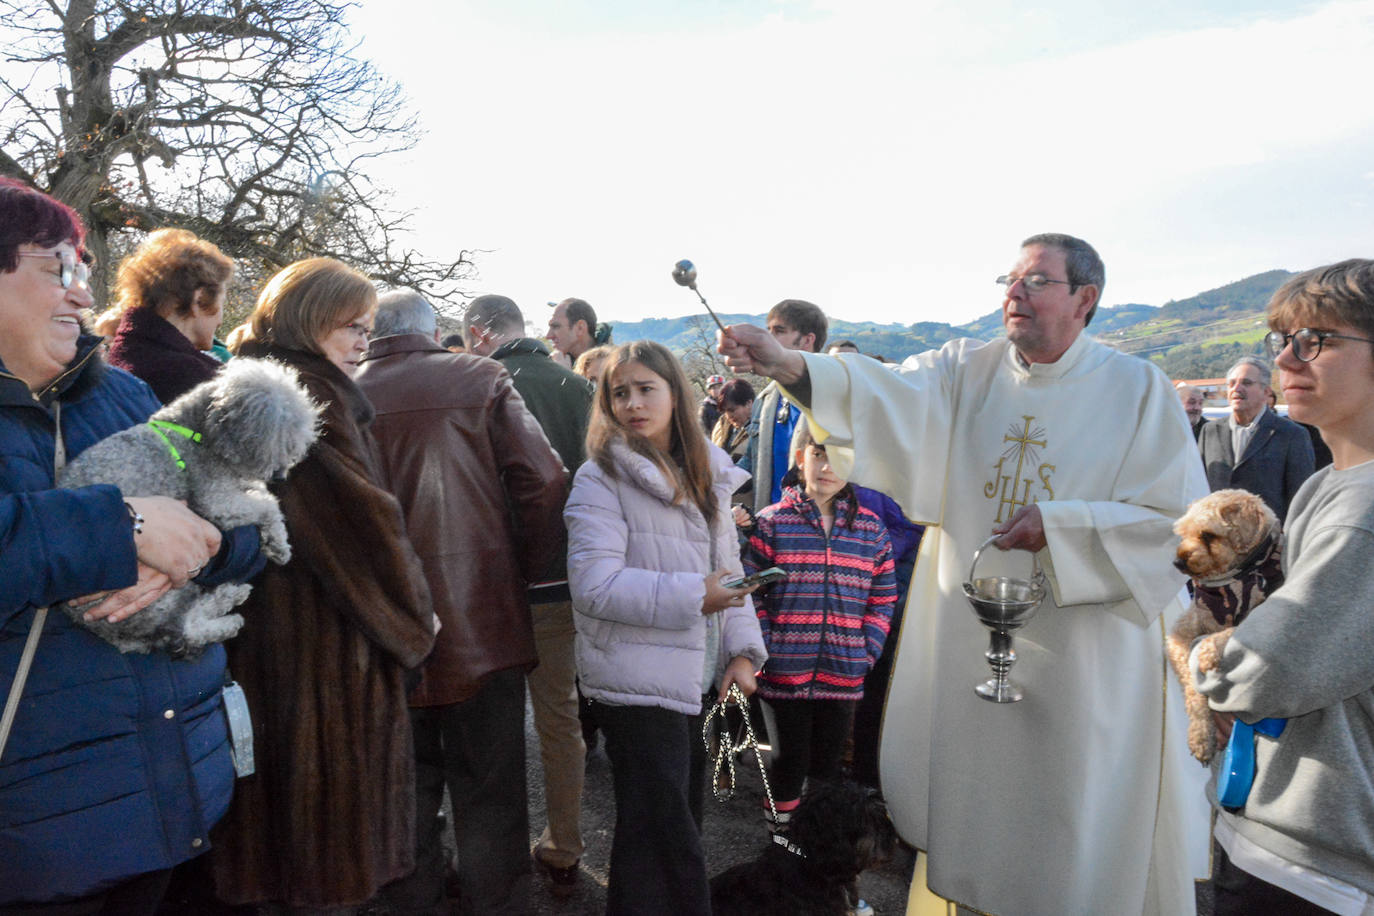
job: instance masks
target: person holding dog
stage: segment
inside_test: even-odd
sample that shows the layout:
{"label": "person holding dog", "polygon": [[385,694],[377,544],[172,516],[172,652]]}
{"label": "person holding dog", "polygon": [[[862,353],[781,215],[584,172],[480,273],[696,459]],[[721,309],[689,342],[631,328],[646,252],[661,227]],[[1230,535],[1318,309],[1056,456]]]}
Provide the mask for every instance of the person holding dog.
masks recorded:
{"label": "person holding dog", "polygon": [[[1282,391],[1293,419],[1317,427],[1332,453],[1333,464],[1316,472],[1294,496],[1285,526],[1284,583],[1234,629],[1214,669],[1199,673],[1197,645],[1190,661],[1198,690],[1208,698],[1224,737],[1235,717],[1250,724],[1269,717],[1287,720],[1279,737],[1254,737],[1255,775],[1248,797],[1239,811],[1218,808],[1214,834],[1220,847],[1213,878],[1214,912],[1220,916],[1260,913],[1311,914],[1337,913],[1352,916],[1374,912],[1374,704],[1374,578],[1368,574],[1374,559],[1374,402],[1374,261],[1353,259],[1290,277],[1269,302],[1267,348],[1276,361]],[[1207,788],[1217,806],[1216,779]]]}
{"label": "person holding dog", "polygon": [[[1173,520],[1208,490],[1190,431],[1170,383],[1155,366],[1100,345],[1082,334],[1101,298],[1106,272],[1093,246],[1072,236],[1045,233],[1025,240],[1011,269],[999,279],[1006,338],[987,343],[962,339],[911,358],[897,372],[872,360],[786,351],[764,329],[735,325],[722,334],[720,349],[731,368],[772,377],[799,406],[841,478],[888,493],[912,520],[930,526],[915,570],[885,714],[880,765],[884,793],[901,837],[925,852],[912,888],[912,912],[945,912],[946,901],[990,914],[1191,913],[1196,901],[1184,827],[1190,809],[1172,781],[1176,759],[1163,744],[1184,739],[1185,719],[1168,720],[1161,614],[1176,608],[1183,579],[1174,568]],[[1017,636],[1014,678],[1024,689],[1025,699],[1011,706],[986,702],[973,688],[985,676],[988,639],[961,590],[976,551],[993,534],[1007,554],[983,553],[979,575],[1028,577],[1032,550],[1048,580],[1043,605]],[[1104,427],[1101,409],[1104,394],[1129,407],[1127,423]]]}
{"label": "person holding dog", "polygon": [[[172,868],[209,850],[209,831],[225,812],[235,783],[221,692],[225,671],[225,649],[214,644],[196,658],[174,659],[162,652],[124,654],[73,621],[54,605],[105,595],[90,617],[123,620],[187,581],[245,581],[262,567],[256,527],[243,539],[225,535],[175,499],[125,497],[113,485],[55,489],[56,466],[107,437],[144,422],[159,406],[147,384],[101,361],[98,338],[83,332],[78,314],[92,304],[80,217],[66,205],[11,178],[0,178],[0,707],[15,703],[12,732],[0,744],[0,910],[152,914],[165,894]],[[16,673],[26,655],[33,664],[22,686]]]}

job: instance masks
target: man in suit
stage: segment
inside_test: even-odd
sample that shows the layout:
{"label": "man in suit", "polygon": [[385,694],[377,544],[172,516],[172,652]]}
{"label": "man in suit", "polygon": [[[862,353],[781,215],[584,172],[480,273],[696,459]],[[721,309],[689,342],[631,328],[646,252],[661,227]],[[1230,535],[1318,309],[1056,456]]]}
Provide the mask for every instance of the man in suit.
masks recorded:
{"label": "man in suit", "polygon": [[1256,357],[1243,357],[1227,373],[1228,400],[1232,409],[1229,416],[1204,424],[1198,440],[1210,488],[1214,491],[1230,487],[1245,489],[1261,496],[1282,521],[1296,492],[1314,470],[1314,454],[1309,436],[1299,425],[1268,409],[1270,368]]}

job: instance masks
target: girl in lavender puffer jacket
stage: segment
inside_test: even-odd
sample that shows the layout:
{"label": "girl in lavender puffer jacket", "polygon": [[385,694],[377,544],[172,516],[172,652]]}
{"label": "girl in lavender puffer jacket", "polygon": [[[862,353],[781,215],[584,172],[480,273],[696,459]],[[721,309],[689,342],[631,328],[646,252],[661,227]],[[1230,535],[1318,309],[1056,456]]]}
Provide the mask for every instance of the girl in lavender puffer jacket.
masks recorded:
{"label": "girl in lavender puffer jacket", "polygon": [[704,767],[700,722],[704,693],[723,696],[732,683],[749,695],[755,688],[755,674],[767,657],[747,589],[725,589],[720,582],[741,572],[728,498],[746,477],[721,450],[707,443],[696,417],[685,374],[674,356],[659,344],[641,341],[617,348],[603,370],[588,430],[588,460],[577,473],[565,512],[569,535],[569,581],[575,610],[577,666],[582,692],[591,699],[596,722],[606,735],[618,809],[608,884],[608,914],[710,914],[709,897],[700,833]]}

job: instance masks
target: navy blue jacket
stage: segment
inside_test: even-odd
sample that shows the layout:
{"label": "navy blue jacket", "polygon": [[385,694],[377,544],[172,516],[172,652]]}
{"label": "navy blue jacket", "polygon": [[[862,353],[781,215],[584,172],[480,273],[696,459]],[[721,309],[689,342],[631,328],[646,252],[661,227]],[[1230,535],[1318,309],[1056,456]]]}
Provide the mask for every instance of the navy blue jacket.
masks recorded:
{"label": "navy blue jacket", "polygon": [[[225,665],[223,648],[213,645],[197,660],[175,661],[165,654],[124,654],[75,625],[56,607],[49,613],[0,770],[0,905],[69,899],[94,893],[146,872],[169,868],[208,849],[208,830],[227,809],[234,779],[220,694]],[[83,338],[74,364],[35,400],[24,383],[0,367],[0,705],[7,699],[36,607],[135,583],[136,557],[130,522],[117,489],[107,486],[53,491],[54,422],[51,401],[60,399],[63,436],[69,459],[109,435],[145,420],[160,405],[144,382],[98,361],[94,338]]]}

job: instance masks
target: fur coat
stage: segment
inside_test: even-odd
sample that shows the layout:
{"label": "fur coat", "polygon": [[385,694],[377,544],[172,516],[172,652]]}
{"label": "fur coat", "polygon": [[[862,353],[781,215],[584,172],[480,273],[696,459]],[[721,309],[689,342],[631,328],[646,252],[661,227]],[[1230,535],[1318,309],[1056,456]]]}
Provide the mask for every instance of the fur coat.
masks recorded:
{"label": "fur coat", "polygon": [[350,379],[319,355],[253,343],[242,346],[241,355],[274,358],[298,369],[302,384],[323,407],[322,435],[305,460],[272,489],[280,501],[294,553],[286,566],[271,566],[254,584],[253,594],[240,609],[246,626],[227,646],[231,673],[246,691],[255,735],[256,774],[239,780],[230,811],[212,836],[216,894],[228,903],[241,904],[275,901],[304,908],[364,903],[382,886],[413,869],[415,835],[414,762],[407,703],[407,672],[422,663],[434,642],[431,605],[420,563],[405,534],[401,511],[393,495],[378,487],[369,403]]}

